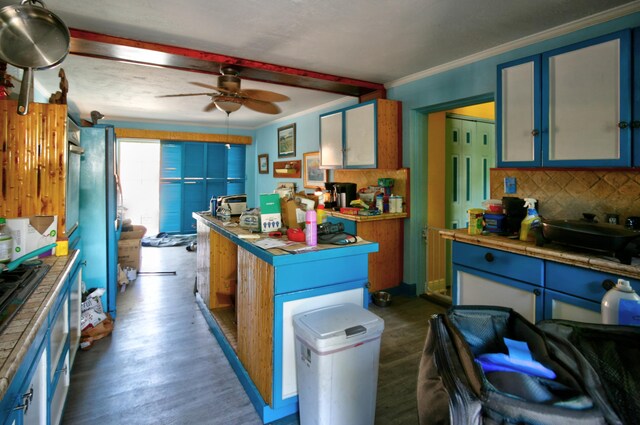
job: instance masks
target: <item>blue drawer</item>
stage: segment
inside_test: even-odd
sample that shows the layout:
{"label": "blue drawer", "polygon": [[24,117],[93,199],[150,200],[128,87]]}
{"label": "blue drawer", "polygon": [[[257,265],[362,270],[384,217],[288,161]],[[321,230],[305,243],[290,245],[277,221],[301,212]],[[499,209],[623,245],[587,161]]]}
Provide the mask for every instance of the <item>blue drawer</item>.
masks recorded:
{"label": "blue drawer", "polygon": [[603,287],[604,280],[610,280],[616,284],[619,278],[623,278],[630,281],[633,288],[640,293],[640,281],[632,279],[611,273],[601,272],[579,267],[548,261],[546,263],[546,287],[557,291],[591,300],[600,303],[606,291]]}
{"label": "blue drawer", "polygon": [[494,274],[540,286],[543,286],[544,278],[544,264],[543,260],[499,250],[458,242],[453,242],[453,262],[468,267]]}

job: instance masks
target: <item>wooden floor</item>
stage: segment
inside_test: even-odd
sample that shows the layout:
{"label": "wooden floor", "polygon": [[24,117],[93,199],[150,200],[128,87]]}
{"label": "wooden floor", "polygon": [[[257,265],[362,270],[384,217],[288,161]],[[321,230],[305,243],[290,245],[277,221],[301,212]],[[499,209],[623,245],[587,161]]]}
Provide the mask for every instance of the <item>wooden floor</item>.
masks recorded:
{"label": "wooden floor", "polygon": [[[141,276],[123,293],[118,294],[118,311],[115,329],[112,335],[99,341],[87,352],[78,352],[71,376],[71,384],[62,423],[67,424],[230,424],[262,424],[258,416],[209,329],[194,300],[195,256],[183,247],[166,248],[143,248],[142,272],[166,272],[175,271],[177,275]],[[372,305],[370,309],[385,320],[385,329],[382,338],[376,416],[376,424],[418,424],[415,398],[417,369],[425,338],[429,315],[445,310],[420,298],[395,297],[390,307],[380,308]],[[278,421],[278,425],[298,425],[298,419],[294,416]]]}

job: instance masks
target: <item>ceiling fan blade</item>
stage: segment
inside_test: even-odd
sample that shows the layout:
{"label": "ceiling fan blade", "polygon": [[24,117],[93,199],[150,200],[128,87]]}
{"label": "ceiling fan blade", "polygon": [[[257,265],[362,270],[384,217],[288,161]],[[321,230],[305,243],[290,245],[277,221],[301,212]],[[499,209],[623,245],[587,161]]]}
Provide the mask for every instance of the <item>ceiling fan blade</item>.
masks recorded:
{"label": "ceiling fan blade", "polygon": [[278,93],[270,91],[254,89],[247,89],[245,90],[241,90],[240,94],[244,97],[246,97],[260,101],[269,102],[279,102],[291,100],[288,96]]}
{"label": "ceiling fan blade", "polygon": [[202,111],[209,112],[216,109],[216,106],[215,102],[210,102]]}
{"label": "ceiling fan blade", "polygon": [[200,87],[211,89],[223,94],[229,94],[233,93],[233,92],[221,87],[219,87],[203,83],[195,82],[190,82],[191,84],[196,85]]}
{"label": "ceiling fan blade", "polygon": [[210,96],[212,97],[216,95],[216,93],[192,93],[186,94],[177,94],[165,95],[161,95],[155,96],[156,98],[175,97],[194,96],[198,96],[203,95]]}
{"label": "ceiling fan blade", "polygon": [[244,98],[242,102],[244,106],[248,108],[261,113],[274,114],[278,114],[282,111],[278,106],[272,103],[268,102],[261,101],[248,98]]}

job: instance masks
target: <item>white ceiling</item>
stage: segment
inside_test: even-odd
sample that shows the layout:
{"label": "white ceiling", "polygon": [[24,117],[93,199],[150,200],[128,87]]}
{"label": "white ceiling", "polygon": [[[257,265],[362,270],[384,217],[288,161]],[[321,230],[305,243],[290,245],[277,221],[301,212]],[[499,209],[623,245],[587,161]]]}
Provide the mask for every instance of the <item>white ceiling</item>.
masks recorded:
{"label": "white ceiling", "polygon": [[[620,0],[337,0],[239,0],[235,1],[191,0],[182,3],[165,0],[111,0],[47,0],[45,4],[71,28],[132,39],[194,49],[379,83],[390,83],[417,73],[623,5],[625,11],[640,10],[640,1]],[[189,83],[193,81],[216,85],[216,76],[70,55],[62,64],[69,82],[68,100],[71,108],[87,119],[91,110],[98,110],[111,120],[156,121],[214,126],[225,126],[225,114],[218,111],[202,112],[209,99],[205,96],[157,99],[157,95],[203,92]],[[344,98],[340,95],[311,90],[244,80],[241,87],[269,90],[288,95],[292,101],[280,103],[283,112],[278,115],[259,114],[244,108],[230,115],[231,127],[256,128],[276,119]],[[58,70],[36,71],[37,84],[47,93],[59,90]],[[0,0],[0,5],[17,4],[18,0]]]}

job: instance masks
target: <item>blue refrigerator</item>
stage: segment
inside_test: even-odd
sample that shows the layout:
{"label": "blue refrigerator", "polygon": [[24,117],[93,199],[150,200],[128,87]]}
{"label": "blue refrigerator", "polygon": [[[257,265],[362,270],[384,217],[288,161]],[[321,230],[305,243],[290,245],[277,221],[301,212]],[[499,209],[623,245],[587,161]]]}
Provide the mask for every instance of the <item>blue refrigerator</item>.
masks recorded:
{"label": "blue refrigerator", "polygon": [[96,288],[107,288],[102,298],[104,308],[114,317],[116,312],[118,245],[122,223],[119,206],[122,199],[118,175],[118,148],[113,125],[94,125],[96,126],[81,128],[81,140],[84,150],[80,170],[80,200],[79,223],[83,252],[86,263],[83,278],[87,289]]}

